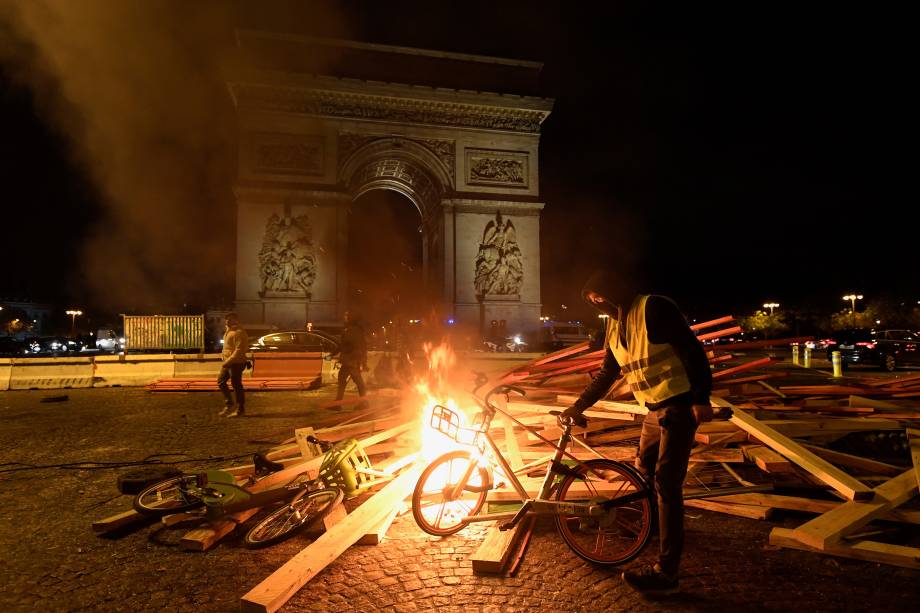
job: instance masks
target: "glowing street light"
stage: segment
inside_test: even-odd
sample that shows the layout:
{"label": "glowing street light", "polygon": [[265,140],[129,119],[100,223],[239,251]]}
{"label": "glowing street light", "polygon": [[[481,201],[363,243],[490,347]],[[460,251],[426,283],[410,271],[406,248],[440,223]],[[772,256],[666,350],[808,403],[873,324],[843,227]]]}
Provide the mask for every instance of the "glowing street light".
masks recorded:
{"label": "glowing street light", "polygon": [[779,303],[771,302],[767,303],[764,303],[763,306],[765,308],[769,308],[770,310],[770,314],[772,317],[775,308],[777,308],[781,305]]}
{"label": "glowing street light", "polygon": [[843,296],[843,300],[851,302],[851,311],[853,319],[853,324],[854,330],[857,326],[855,310],[855,304],[856,300],[862,300],[864,295],[850,294],[847,295]]}
{"label": "glowing street light", "polygon": [[80,316],[84,313],[80,310],[66,310],[66,314],[72,316],[72,321],[71,336],[73,336],[75,328],[75,316]]}

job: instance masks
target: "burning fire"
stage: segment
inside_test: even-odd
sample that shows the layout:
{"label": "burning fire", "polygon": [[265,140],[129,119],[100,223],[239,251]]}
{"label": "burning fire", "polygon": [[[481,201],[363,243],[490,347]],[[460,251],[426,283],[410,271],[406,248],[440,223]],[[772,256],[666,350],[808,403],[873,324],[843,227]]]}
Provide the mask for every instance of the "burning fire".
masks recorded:
{"label": "burning fire", "polygon": [[456,356],[451,347],[445,343],[437,346],[426,344],[424,348],[428,361],[428,371],[425,377],[416,381],[414,385],[414,391],[421,398],[423,407],[421,428],[420,429],[421,453],[426,460],[430,461],[447,452],[457,449],[470,449],[470,447],[457,442],[431,426],[432,415],[436,405],[444,406],[456,413],[460,420],[460,428],[469,428],[469,420],[466,413],[451,395],[449,380],[450,369],[456,364]]}
{"label": "burning fire", "polygon": [[[470,464],[479,464],[483,459],[478,449],[473,444],[475,432],[470,429],[471,421],[468,416],[478,409],[464,410],[451,395],[449,379],[450,369],[456,364],[456,356],[447,344],[437,346],[425,345],[429,368],[426,377],[417,381],[413,389],[420,397],[423,408],[420,431],[421,454],[427,462],[432,462],[447,452],[461,450],[468,453],[443,460],[426,476],[420,496],[420,512],[425,521],[438,529],[448,529],[473,512],[482,496],[483,480],[481,470],[471,469]],[[463,475],[468,475],[467,485],[472,489],[464,489],[456,498],[448,493],[456,486]],[[432,426],[432,418],[438,405],[448,410],[438,409],[440,430]],[[450,432],[454,437],[447,435],[444,431]]]}

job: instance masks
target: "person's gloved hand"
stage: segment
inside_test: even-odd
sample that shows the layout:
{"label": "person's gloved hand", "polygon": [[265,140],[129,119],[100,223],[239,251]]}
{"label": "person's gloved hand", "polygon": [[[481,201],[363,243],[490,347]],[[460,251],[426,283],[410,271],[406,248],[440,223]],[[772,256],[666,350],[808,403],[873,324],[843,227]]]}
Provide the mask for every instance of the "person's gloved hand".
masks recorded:
{"label": "person's gloved hand", "polygon": [[712,420],[714,415],[713,409],[710,405],[698,404],[693,404],[692,410],[696,423],[700,424],[708,422]]}
{"label": "person's gloved hand", "polygon": [[571,406],[562,412],[563,416],[569,417],[573,420],[573,424],[579,427],[583,427],[587,426],[587,421],[583,414],[584,410],[573,406]]}

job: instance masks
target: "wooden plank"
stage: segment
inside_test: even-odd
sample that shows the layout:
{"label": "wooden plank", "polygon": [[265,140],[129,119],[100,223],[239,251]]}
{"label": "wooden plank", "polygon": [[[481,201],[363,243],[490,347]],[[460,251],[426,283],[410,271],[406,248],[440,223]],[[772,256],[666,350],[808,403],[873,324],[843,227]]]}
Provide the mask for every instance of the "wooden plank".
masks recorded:
{"label": "wooden plank", "polygon": [[364,535],[358,540],[356,544],[361,545],[376,545],[382,542],[387,532],[395,519],[402,510],[400,506],[396,506],[386,517],[373,527]]}
{"label": "wooden plank", "polygon": [[736,373],[754,369],[763,366],[770,364],[774,359],[768,357],[741,364],[741,365],[714,372],[712,375],[713,380],[720,379]]}
{"label": "wooden plank", "polygon": [[315,539],[339,523],[346,518],[348,514],[344,504],[338,504],[323,519],[312,526],[308,528],[307,536],[313,539]]}
{"label": "wooden plank", "polygon": [[689,326],[692,331],[697,331],[725,323],[729,323],[734,320],[734,316],[724,316],[719,318],[707,321]]}
{"label": "wooden plank", "polygon": [[479,574],[499,574],[503,572],[515,550],[515,545],[526,530],[527,521],[522,521],[512,530],[501,531],[498,527],[498,521],[488,531],[485,539],[471,557],[473,572]]}
{"label": "wooden plank", "polygon": [[874,489],[875,497],[871,502],[848,502],[794,529],[795,538],[800,542],[814,548],[821,550],[839,541],[844,536],[853,532],[913,497],[919,491],[913,468]]}
{"label": "wooden plank", "polygon": [[206,551],[212,547],[224,537],[234,531],[236,527],[246,521],[258,512],[258,508],[244,510],[234,514],[227,518],[210,522],[206,525],[189,531],[182,538],[179,543],[181,549],[188,551]]}
{"label": "wooden plank", "polygon": [[92,522],[92,530],[97,533],[103,534],[135,524],[139,524],[149,521],[153,521],[153,517],[141,514],[132,509]]}
{"label": "wooden plank", "polygon": [[294,430],[295,438],[295,442],[297,445],[303,458],[310,458],[321,454],[322,452],[318,445],[311,443],[308,439],[315,435],[314,429],[311,427],[307,427],[303,428],[299,428]]}
{"label": "wooden plank", "polygon": [[[514,423],[506,416],[500,413],[500,421],[505,434],[506,458],[514,471],[524,466],[521,456],[517,438],[514,431]],[[495,406],[501,411],[507,411],[506,395],[498,395],[495,400]]]}
{"label": "wooden plank", "polygon": [[[592,405],[596,408],[608,410],[621,413],[628,413],[636,415],[645,415],[649,412],[646,408],[635,404],[604,400],[600,400]],[[566,406],[570,406],[578,400],[578,396],[572,395],[561,394],[557,396],[557,402]]]}
{"label": "wooden plank", "polygon": [[803,447],[813,452],[817,455],[833,463],[850,468],[872,474],[891,476],[899,475],[904,469],[900,467],[878,461],[836,451],[808,443],[801,443]]}
{"label": "wooden plank", "polygon": [[539,366],[551,362],[560,360],[564,358],[576,355],[589,349],[589,342],[583,342],[575,345],[552,353],[531,363],[532,366]]}
{"label": "wooden plank", "polygon": [[907,428],[907,432],[912,460],[917,482],[920,485],[920,430],[911,428]]}
{"label": "wooden plank", "polygon": [[346,438],[353,437],[360,434],[382,430],[394,427],[404,422],[404,418],[397,417],[383,419],[359,422],[317,430],[316,434],[318,438],[336,441]]}
{"label": "wooden plank", "polygon": [[753,506],[749,505],[724,502],[717,502],[710,499],[694,499],[684,501],[684,506],[707,510],[751,519],[764,520],[769,518],[773,512],[772,508],[760,506]]}
{"label": "wooden plank", "polygon": [[708,333],[697,335],[697,339],[702,342],[703,341],[721,337],[742,332],[744,330],[739,326],[735,326],[733,327],[727,328]]}
{"label": "wooden plank", "polygon": [[[773,507],[771,508],[819,514],[825,513],[834,509],[845,503],[837,501],[814,499],[810,498],[754,492],[706,498],[709,500],[730,502],[740,504]],[[913,510],[893,509],[877,518],[880,520],[913,524],[920,524],[920,511]]]}
{"label": "wooden plank", "polygon": [[762,470],[769,473],[794,473],[795,469],[789,461],[769,448],[759,445],[749,445],[742,448],[745,456],[752,461]]}
{"label": "wooden plank", "polygon": [[[873,490],[803,447],[791,439],[767,425],[762,423],[741,409],[734,408],[730,421],[745,430],[770,447],[798,465],[851,500],[863,500],[872,498],[874,494]],[[723,399],[714,397],[712,401],[716,406],[733,408],[731,404]]]}
{"label": "wooden plank", "polygon": [[321,536],[243,596],[241,600],[242,611],[275,612],[288,601],[290,597],[352,545],[390,513],[395,506],[410,494],[422,470],[421,464],[417,464],[401,474],[351,513],[342,521]]}
{"label": "wooden plank", "polygon": [[775,420],[761,420],[762,423],[790,437],[817,436],[832,433],[846,433],[858,431],[877,431],[899,430],[903,427],[897,422],[889,419],[830,417],[823,418],[814,417],[803,419]]}
{"label": "wooden plank", "polygon": [[870,541],[860,541],[843,545],[830,545],[821,552],[800,542],[796,538],[793,530],[782,528],[773,528],[768,539],[771,545],[801,550],[828,554],[836,556],[892,565],[914,569],[920,569],[920,548],[895,545]]}
{"label": "wooden plank", "polygon": [[748,433],[740,430],[735,432],[717,432],[713,433],[697,432],[694,435],[694,440],[699,443],[706,445],[726,444],[734,442],[746,442],[748,439]]}

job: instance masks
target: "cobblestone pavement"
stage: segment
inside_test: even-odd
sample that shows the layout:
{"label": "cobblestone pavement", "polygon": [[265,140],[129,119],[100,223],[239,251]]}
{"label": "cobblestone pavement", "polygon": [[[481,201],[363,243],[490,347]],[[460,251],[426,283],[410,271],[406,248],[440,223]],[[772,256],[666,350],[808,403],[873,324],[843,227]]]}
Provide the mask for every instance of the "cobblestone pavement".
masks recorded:
{"label": "cobblestone pavement", "polygon": [[[468,557],[483,537],[483,527],[471,527],[452,537],[436,540],[419,531],[409,514],[399,518],[381,546],[354,546],[295,596],[282,611],[317,610],[351,611],[440,609],[449,611],[574,610],[868,610],[913,610],[920,595],[920,575],[915,571],[768,547],[766,534],[776,522],[792,527],[802,518],[788,516],[770,524],[690,510],[681,595],[658,600],[642,599],[621,583],[618,570],[602,570],[583,562],[566,548],[550,522],[540,523],[517,578],[474,577]],[[238,611],[240,597],[304,546],[302,537],[258,552],[245,549],[237,533],[206,554],[181,552],[176,545],[184,530],[167,530],[153,524],[115,539],[96,536],[89,527],[92,521],[130,508],[130,498],[117,495],[115,480],[119,470],[47,470],[0,473],[0,606],[9,611]],[[138,460],[154,453],[186,453],[195,458],[246,454],[269,445],[250,440],[283,440],[293,429],[332,414],[312,408],[329,392],[250,394],[249,417],[231,421],[216,416],[221,404],[218,394],[152,394],[136,389],[117,389],[10,392],[0,393],[0,463],[56,464],[69,462]],[[41,399],[67,393],[68,401],[42,404]]]}

